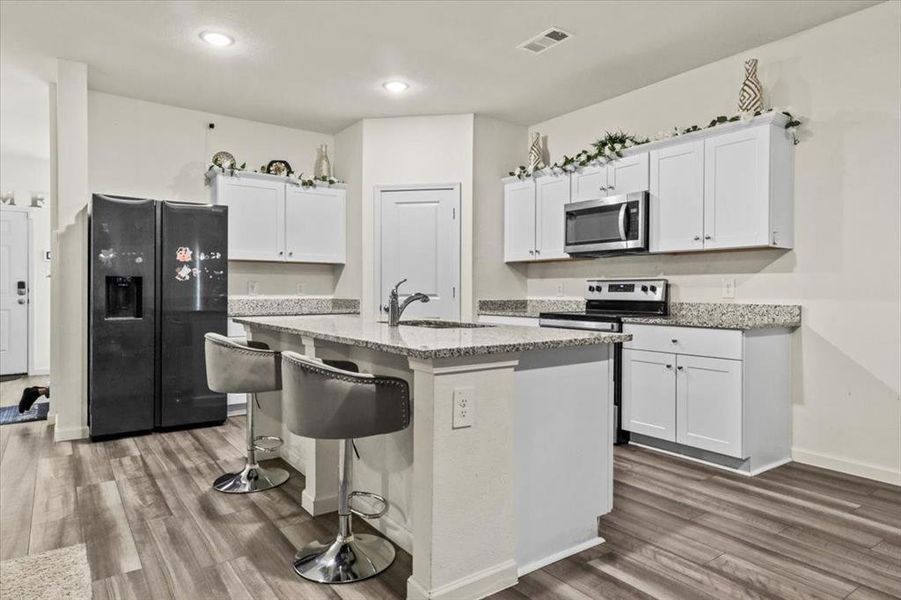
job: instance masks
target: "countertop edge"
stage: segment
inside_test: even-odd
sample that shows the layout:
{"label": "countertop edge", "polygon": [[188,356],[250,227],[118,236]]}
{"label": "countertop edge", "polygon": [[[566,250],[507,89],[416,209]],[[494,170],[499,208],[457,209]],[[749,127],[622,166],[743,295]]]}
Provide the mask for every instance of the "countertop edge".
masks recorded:
{"label": "countertop edge", "polygon": [[609,333],[599,334],[593,337],[585,337],[562,340],[546,340],[520,343],[514,342],[473,346],[466,348],[449,347],[424,350],[408,348],[337,335],[328,334],[299,328],[289,328],[279,325],[254,321],[258,316],[234,317],[235,322],[258,327],[262,329],[301,336],[308,336],[314,339],[335,343],[360,347],[420,359],[450,358],[548,350],[575,347],[622,343],[632,339],[631,334],[617,333]]}

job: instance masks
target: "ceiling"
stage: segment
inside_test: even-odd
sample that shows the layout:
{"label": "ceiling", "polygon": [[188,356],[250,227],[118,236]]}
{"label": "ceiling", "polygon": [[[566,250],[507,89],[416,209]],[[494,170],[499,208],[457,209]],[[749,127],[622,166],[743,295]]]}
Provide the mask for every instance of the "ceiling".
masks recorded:
{"label": "ceiling", "polygon": [[[364,117],[478,112],[521,124],[531,124],[600,101],[803,30],[877,3],[873,1],[809,0],[760,1],[480,2],[222,2],[200,1],[148,2],[53,2],[4,0],[0,5],[0,58],[53,79],[55,56],[88,63],[90,89],[184,107],[323,132],[335,132]],[[516,46],[553,26],[574,34],[571,39],[536,56]],[[213,48],[198,39],[199,32],[212,29],[227,32],[237,40],[233,47]],[[393,98],[383,90],[380,83],[396,77],[411,83],[409,92]]]}

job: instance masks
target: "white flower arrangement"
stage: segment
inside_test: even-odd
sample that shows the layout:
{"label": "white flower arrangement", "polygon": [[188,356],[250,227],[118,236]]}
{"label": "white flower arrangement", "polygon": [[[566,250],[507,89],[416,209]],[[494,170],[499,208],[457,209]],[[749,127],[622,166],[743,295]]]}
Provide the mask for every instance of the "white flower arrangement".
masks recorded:
{"label": "white flower arrangement", "polygon": [[[794,144],[799,144],[798,130],[802,123],[791,112],[790,107],[772,108],[760,111],[739,111],[730,116],[720,115],[711,120],[705,128],[695,125],[682,129],[674,127],[670,130],[660,131],[650,138],[641,138],[622,131],[606,132],[605,136],[592,144],[593,150],[583,149],[572,157],[564,155],[560,161],[551,165],[548,169],[552,173],[556,172],[571,173],[581,167],[597,164],[601,166],[622,157],[622,150],[653,141],[659,141],[715,127],[722,124],[739,121],[746,122],[762,114],[773,112],[785,114],[788,118],[785,128],[788,133],[793,136]],[[516,170],[508,172],[511,176],[515,176],[522,180],[532,176],[525,166],[519,166]]]}

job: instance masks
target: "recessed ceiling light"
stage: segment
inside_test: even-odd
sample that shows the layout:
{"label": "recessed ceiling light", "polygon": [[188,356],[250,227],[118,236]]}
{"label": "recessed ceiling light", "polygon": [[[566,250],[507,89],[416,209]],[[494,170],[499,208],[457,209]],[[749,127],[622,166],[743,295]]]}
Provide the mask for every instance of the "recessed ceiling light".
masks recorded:
{"label": "recessed ceiling light", "polygon": [[409,88],[409,84],[402,81],[396,80],[394,81],[389,81],[384,83],[383,86],[386,90],[394,94],[399,94],[405,91]]}
{"label": "recessed ceiling light", "polygon": [[230,36],[223,33],[211,31],[205,31],[200,34],[200,38],[207,43],[214,46],[221,47],[232,45],[234,43],[234,39]]}

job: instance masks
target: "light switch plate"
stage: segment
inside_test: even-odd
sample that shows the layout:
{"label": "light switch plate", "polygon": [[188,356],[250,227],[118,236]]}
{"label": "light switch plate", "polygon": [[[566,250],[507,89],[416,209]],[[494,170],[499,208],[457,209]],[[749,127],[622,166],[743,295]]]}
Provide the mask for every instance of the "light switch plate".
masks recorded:
{"label": "light switch plate", "polygon": [[735,278],[724,278],[722,281],[722,297],[728,299],[735,299]]}
{"label": "light switch plate", "polygon": [[259,292],[259,286],[257,281],[248,281],[247,285],[248,295],[257,295]]}
{"label": "light switch plate", "polygon": [[559,282],[556,287],[556,294],[559,298],[560,297],[564,296],[565,292],[565,285],[563,282]]}
{"label": "light switch plate", "polygon": [[453,393],[453,410],[452,429],[458,429],[472,427],[474,420],[474,388],[456,388]]}

